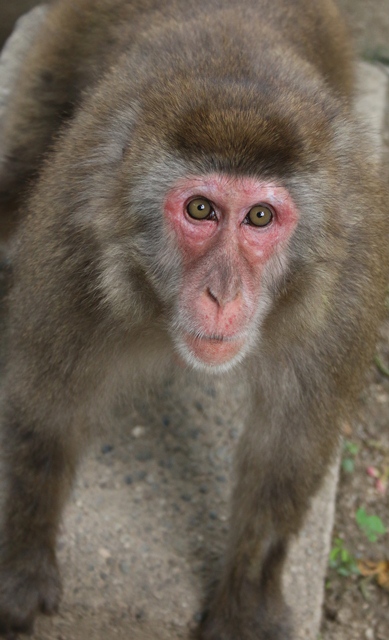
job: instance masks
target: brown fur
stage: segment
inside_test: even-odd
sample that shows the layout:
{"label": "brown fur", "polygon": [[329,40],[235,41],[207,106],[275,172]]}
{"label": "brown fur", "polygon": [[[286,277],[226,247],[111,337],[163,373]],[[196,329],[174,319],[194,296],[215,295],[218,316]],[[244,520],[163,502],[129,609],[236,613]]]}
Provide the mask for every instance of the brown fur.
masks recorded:
{"label": "brown fur", "polygon": [[352,69],[347,40],[332,1],[312,3],[308,0],[173,0],[57,0],[50,10],[11,99],[2,130],[0,190],[9,207],[19,204],[19,191],[29,180],[31,195],[21,210],[23,218],[14,253],[8,362],[2,416],[4,469],[7,493],[3,511],[0,564],[0,628],[3,634],[30,628],[37,610],[54,611],[61,595],[54,553],[56,530],[79,456],[95,418],[114,390],[142,363],[146,373],[170,363],[177,291],[181,275],[180,259],[163,227],[161,212],[166,190],[183,175],[218,172],[278,179],[288,190],[300,210],[300,222],[288,249],[289,267],[279,264],[268,277],[269,307],[250,354],[235,372],[251,386],[252,412],[237,454],[238,481],[233,497],[233,524],[223,573],[200,631],[202,640],[286,640],[293,637],[280,586],[283,563],[290,536],[299,530],[311,496],[315,493],[337,446],[340,421],[355,402],[383,311],[387,274],[387,198],[363,136],[359,134],[351,113]]}

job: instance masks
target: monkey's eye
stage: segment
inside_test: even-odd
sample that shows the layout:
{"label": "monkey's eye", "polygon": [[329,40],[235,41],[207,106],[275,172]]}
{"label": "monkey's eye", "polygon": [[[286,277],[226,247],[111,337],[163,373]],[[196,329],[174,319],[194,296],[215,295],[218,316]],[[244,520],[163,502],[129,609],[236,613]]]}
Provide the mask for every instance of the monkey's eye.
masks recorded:
{"label": "monkey's eye", "polygon": [[197,198],[188,203],[186,209],[189,216],[195,219],[202,220],[211,217],[214,212],[211,203],[207,199],[203,198]]}
{"label": "monkey's eye", "polygon": [[259,204],[253,207],[252,207],[247,215],[246,219],[248,223],[258,227],[263,227],[268,225],[272,221],[274,214],[272,209],[267,205]]}

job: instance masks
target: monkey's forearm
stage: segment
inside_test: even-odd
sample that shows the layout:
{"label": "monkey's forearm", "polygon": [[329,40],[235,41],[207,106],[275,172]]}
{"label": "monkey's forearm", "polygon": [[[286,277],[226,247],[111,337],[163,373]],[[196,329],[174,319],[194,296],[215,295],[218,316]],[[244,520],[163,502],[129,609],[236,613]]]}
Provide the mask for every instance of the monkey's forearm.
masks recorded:
{"label": "monkey's forearm", "polygon": [[76,463],[76,456],[70,451],[71,435],[64,432],[55,434],[52,429],[28,419],[26,414],[14,408],[5,412],[8,418],[2,429],[1,466],[2,481],[5,492],[1,507],[0,566],[1,579],[0,588],[0,633],[7,635],[14,631],[27,632],[31,631],[36,611],[51,613],[57,609],[61,593],[61,583],[57,566],[55,546],[62,509],[70,488]]}
{"label": "monkey's forearm", "polygon": [[[232,527],[222,577],[211,600],[210,609],[203,626],[203,640],[233,640],[239,636],[239,628],[252,629],[244,637],[250,640],[269,637],[281,640],[292,638],[292,621],[282,593],[282,574],[287,551],[291,537],[298,533],[303,523],[311,498],[318,489],[332,454],[332,447],[322,448],[322,437],[320,433],[326,426],[313,408],[310,416],[306,406],[306,415],[293,418],[293,411],[282,416],[278,412],[277,421],[265,411],[251,415],[240,443],[237,458],[237,481],[233,495],[231,514]],[[310,433],[311,445],[308,450],[306,440],[306,433]],[[337,433],[334,415],[333,432]],[[336,450],[336,437],[333,444]]]}
{"label": "monkey's forearm", "polygon": [[77,460],[69,446],[72,436],[68,433],[54,434],[50,428],[44,434],[44,426],[20,422],[17,414],[12,416],[3,431],[1,458],[3,480],[7,489],[5,502],[2,506],[2,516],[3,526],[2,531],[3,543],[10,545],[10,555],[16,554],[23,548],[26,552],[28,547],[37,548],[47,545],[54,548],[55,541],[61,512],[70,488]]}

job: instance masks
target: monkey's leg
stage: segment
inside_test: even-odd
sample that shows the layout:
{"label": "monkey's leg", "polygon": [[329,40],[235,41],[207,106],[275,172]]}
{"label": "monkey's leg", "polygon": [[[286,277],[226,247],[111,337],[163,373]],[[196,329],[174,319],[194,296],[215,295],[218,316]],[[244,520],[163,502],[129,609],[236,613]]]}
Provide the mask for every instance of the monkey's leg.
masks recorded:
{"label": "monkey's leg", "polygon": [[290,615],[282,594],[282,573],[290,537],[299,531],[311,497],[318,488],[336,438],[332,438],[325,448],[314,422],[311,430],[308,417],[309,411],[305,406],[300,415],[293,416],[293,412],[285,413],[284,420],[277,415],[277,425],[269,410],[267,422],[264,414],[260,419],[261,423],[258,429],[258,413],[253,415],[240,444],[237,463],[238,479],[233,496],[230,539],[226,562],[221,580],[217,588],[201,629],[201,640],[291,640],[293,636]]}
{"label": "monkey's leg", "polygon": [[51,613],[57,609],[61,593],[61,584],[56,560],[55,543],[62,509],[70,488],[78,456],[75,435],[71,424],[60,423],[47,425],[31,416],[32,412],[25,410],[15,401],[6,403],[3,416],[1,452],[1,471],[3,486],[0,538],[0,635],[10,636],[14,633],[31,631],[36,612]]}

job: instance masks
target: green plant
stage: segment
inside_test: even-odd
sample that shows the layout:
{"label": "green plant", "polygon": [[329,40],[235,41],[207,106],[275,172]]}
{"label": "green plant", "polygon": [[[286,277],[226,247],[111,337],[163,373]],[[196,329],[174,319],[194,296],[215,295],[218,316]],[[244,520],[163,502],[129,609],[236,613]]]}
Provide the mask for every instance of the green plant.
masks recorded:
{"label": "green plant", "polygon": [[366,536],[370,542],[376,542],[379,536],[385,534],[387,530],[379,516],[373,515],[369,516],[363,508],[359,508],[356,513],[356,521],[358,525],[361,530]]}
{"label": "green plant", "polygon": [[337,571],[338,574],[346,577],[351,575],[360,573],[355,559],[345,546],[344,541],[340,538],[335,538],[333,544],[329,557],[329,566]]}
{"label": "green plant", "polygon": [[354,471],[355,463],[355,458],[359,450],[358,445],[349,440],[344,440],[343,445],[342,468],[346,473],[351,473]]}

